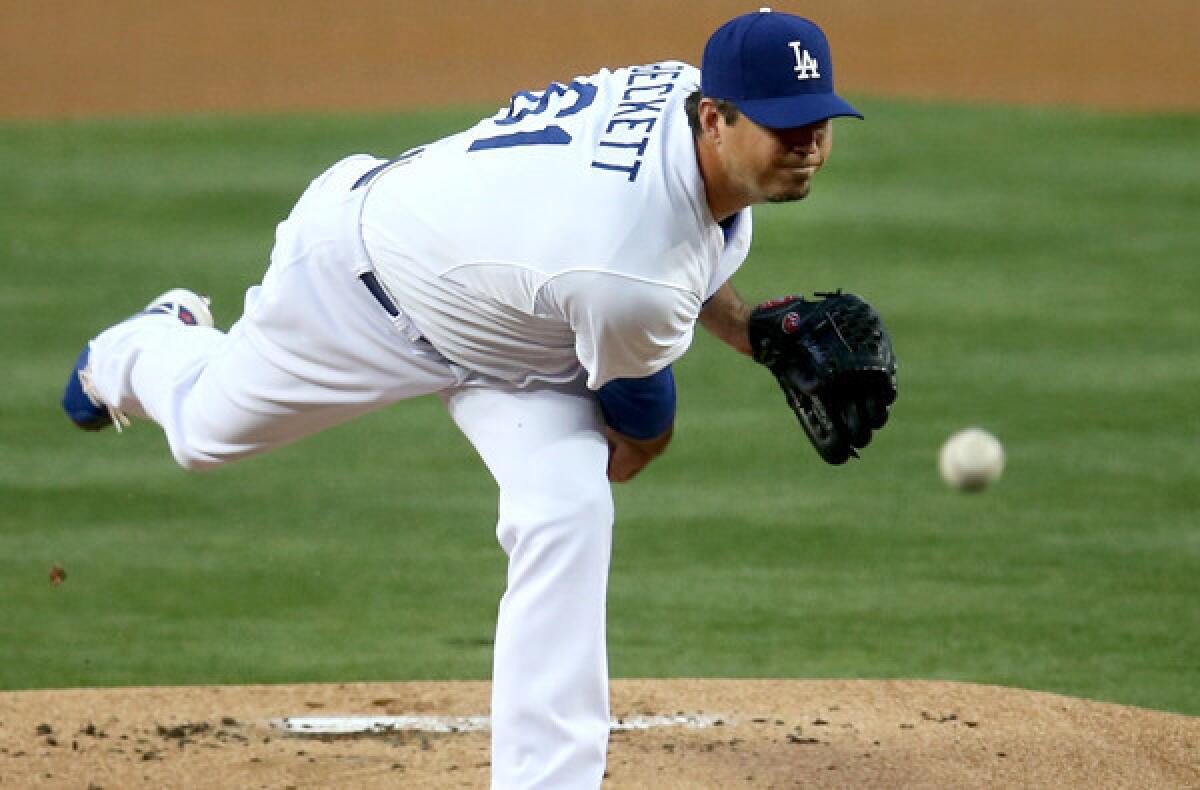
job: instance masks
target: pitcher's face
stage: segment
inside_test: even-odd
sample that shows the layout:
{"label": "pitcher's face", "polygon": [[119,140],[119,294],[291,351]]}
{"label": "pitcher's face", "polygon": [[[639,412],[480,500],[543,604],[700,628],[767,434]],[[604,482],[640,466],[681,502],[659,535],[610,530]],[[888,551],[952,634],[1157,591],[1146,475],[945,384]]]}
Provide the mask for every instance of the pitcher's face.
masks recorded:
{"label": "pitcher's face", "polygon": [[732,125],[719,120],[722,126],[720,150],[726,171],[730,178],[752,203],[793,201],[802,199],[808,195],[813,177],[828,159],[832,145],[833,131],[831,121],[827,119],[810,125],[788,129],[767,129],[741,114]]}

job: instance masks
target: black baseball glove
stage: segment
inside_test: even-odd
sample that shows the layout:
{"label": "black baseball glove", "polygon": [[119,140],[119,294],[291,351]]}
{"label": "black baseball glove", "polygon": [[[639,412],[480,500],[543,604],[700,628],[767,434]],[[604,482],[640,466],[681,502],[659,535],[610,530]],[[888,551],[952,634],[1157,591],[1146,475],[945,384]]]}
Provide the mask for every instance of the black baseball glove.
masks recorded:
{"label": "black baseball glove", "polygon": [[870,442],[873,433],[887,422],[890,405],[896,400],[896,365],[890,338],[875,310],[858,296],[840,291],[833,293],[816,293],[813,302],[795,295],[763,303],[752,311],[748,328],[754,359],[771,370],[784,392],[788,402],[820,456],[829,464],[842,464]]}

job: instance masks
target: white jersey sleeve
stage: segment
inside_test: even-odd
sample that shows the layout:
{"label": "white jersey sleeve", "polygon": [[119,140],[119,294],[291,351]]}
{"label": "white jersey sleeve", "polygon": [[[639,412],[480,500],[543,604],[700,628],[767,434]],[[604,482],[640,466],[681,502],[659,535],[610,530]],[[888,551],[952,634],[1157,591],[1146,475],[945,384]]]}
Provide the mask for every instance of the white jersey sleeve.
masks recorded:
{"label": "white jersey sleeve", "polygon": [[646,377],[658,372],[682,356],[692,341],[695,321],[701,306],[696,294],[680,289],[603,272],[575,271],[556,276],[542,287],[538,302],[539,312],[562,317],[574,331],[576,356],[587,373],[587,386],[595,391],[613,379]]}

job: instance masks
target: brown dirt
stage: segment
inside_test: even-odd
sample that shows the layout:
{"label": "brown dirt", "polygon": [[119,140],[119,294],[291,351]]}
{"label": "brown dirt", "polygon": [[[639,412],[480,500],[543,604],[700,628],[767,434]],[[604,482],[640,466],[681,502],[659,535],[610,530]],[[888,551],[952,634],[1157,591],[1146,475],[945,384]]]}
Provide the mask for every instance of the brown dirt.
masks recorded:
{"label": "brown dirt", "polygon": [[[846,787],[867,788],[932,787],[1088,788],[1093,787],[1200,788],[1200,719],[1043,693],[969,684],[914,681],[622,680],[613,682],[613,715],[705,714],[722,716],[724,724],[704,729],[667,728],[615,733],[610,746],[608,788]],[[486,787],[490,768],[486,733],[434,734],[410,733],[322,739],[284,735],[268,723],[280,717],[324,715],[485,715],[489,686],[483,682],[26,691],[0,694],[0,787],[271,787]]]}
{"label": "brown dirt", "polygon": [[[744,0],[606,0],[602,4],[554,0],[423,2],[312,0],[209,0],[202,3],[146,2],[142,0],[0,0],[0,118],[238,110],[388,109],[453,102],[502,103],[515,89],[535,87],[595,68],[672,57],[696,62],[708,33],[724,19],[757,6]],[[1195,57],[1195,32],[1200,29],[1200,4],[1194,0],[838,0],[774,3],[774,7],[819,19],[834,42],[840,91],[894,96],[1000,100],[1006,102],[1172,110],[1200,110],[1200,58]]]}

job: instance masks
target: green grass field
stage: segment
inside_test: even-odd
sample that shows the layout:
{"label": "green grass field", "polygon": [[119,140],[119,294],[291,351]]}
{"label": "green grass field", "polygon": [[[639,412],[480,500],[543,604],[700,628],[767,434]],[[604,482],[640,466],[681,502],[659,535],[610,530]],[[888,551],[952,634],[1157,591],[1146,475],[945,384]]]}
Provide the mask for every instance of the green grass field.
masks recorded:
{"label": "green grass field", "polygon": [[[868,123],[838,122],[834,160],[805,204],[757,210],[755,250],[735,283],[748,299],[843,286],[874,301],[890,324],[900,361],[901,396],[891,423],[857,464],[827,469],[811,451],[770,378],[703,335],[677,367],[681,407],[673,450],[619,493],[610,600],[610,650],[613,675],[951,679],[1013,685],[1200,715],[1200,201],[1200,116],[1147,117],[864,101]],[[125,120],[0,125],[0,359],[0,689],[115,685],[486,678],[505,560],[493,537],[495,486],[434,399],[406,403],[262,458],[197,476],[173,466],[157,428],[143,422],[121,436],[80,434],[67,423],[56,404],[67,372],[85,339],[175,284],[212,294],[220,326],[237,318],[242,292],[261,275],[277,222],[317,172],[350,151],[390,154],[464,126],[481,110],[387,116]],[[976,423],[1005,440],[1010,468],[998,486],[976,497],[948,491],[935,474],[936,449],[949,432]],[[69,575],[57,588],[47,578],[55,563]]]}

